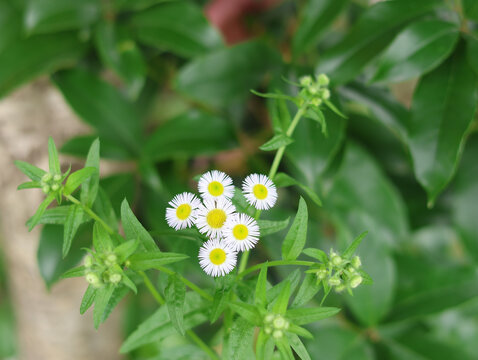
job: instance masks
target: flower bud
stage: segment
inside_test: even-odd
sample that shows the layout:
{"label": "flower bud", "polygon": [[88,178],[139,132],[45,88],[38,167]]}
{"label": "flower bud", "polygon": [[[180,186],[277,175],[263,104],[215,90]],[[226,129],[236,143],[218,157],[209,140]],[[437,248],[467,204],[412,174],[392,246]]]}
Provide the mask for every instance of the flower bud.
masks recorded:
{"label": "flower bud", "polygon": [[363,279],[362,276],[358,275],[356,275],[352,277],[350,281],[350,286],[351,288],[355,288],[359,286],[362,282]]}
{"label": "flower bud", "polygon": [[42,187],[42,191],[46,194],[48,194],[50,191],[50,186],[46,185]]}
{"label": "flower bud", "polygon": [[311,104],[314,106],[319,107],[322,103],[322,99],[318,98],[315,98],[311,100]]}
{"label": "flower bud", "polygon": [[59,182],[61,180],[62,176],[58,174],[57,174],[53,176],[53,180],[56,182]]}
{"label": "flower bud", "polygon": [[105,263],[107,266],[111,266],[115,265],[117,260],[117,256],[114,254],[110,254],[106,256]]}
{"label": "flower bud", "polygon": [[272,333],[272,328],[268,326],[264,328],[264,332],[269,335]]}
{"label": "flower bud", "polygon": [[317,278],[320,280],[322,280],[326,278],[327,276],[327,271],[325,269],[321,269],[319,270],[318,270],[316,274],[317,274]]}
{"label": "flower bud", "polygon": [[87,282],[96,287],[100,285],[101,283],[101,282],[98,276],[94,273],[87,273],[85,277],[87,281]]}
{"label": "flower bud", "polygon": [[121,280],[122,276],[120,275],[122,274],[114,273],[109,276],[109,281],[114,284],[118,284]]}
{"label": "flower bud", "polygon": [[336,266],[340,266],[342,263],[342,258],[338,255],[333,255],[331,259],[333,265]]}
{"label": "flower bud", "polygon": [[275,316],[274,314],[269,314],[264,318],[264,322],[266,323],[270,323],[274,320]]}
{"label": "flower bud", "polygon": [[325,74],[320,74],[317,76],[317,80],[320,86],[325,86],[329,85],[330,81],[327,75]]}
{"label": "flower bud", "polygon": [[354,268],[358,269],[361,265],[362,264],[360,258],[358,256],[354,256],[356,257],[352,258],[351,263]]}
{"label": "flower bud", "polygon": [[309,86],[307,89],[309,93],[309,94],[314,95],[318,94],[319,92],[319,87],[313,84],[314,85]]}
{"label": "flower bud", "polygon": [[333,277],[328,280],[329,285],[332,286],[337,286],[341,284],[341,280],[339,278]]}
{"label": "flower bud", "polygon": [[273,325],[275,329],[285,329],[287,324],[287,320],[286,320],[281,316],[280,315],[276,317],[273,322]]}
{"label": "flower bud", "polygon": [[272,335],[275,339],[279,339],[282,338],[283,334],[284,333],[280,330],[275,330]]}
{"label": "flower bud", "polygon": [[56,183],[54,183],[51,187],[52,191],[57,191],[59,189],[59,185]]}
{"label": "flower bud", "polygon": [[335,292],[341,292],[346,289],[346,285],[345,284],[341,284],[337,286],[336,286],[335,290],[337,291]]}
{"label": "flower bud", "polygon": [[300,78],[300,85],[304,87],[307,87],[311,85],[312,83],[312,77],[310,76],[304,76]]}
{"label": "flower bud", "polygon": [[328,89],[324,89],[321,91],[321,95],[322,99],[327,100],[330,98],[330,91]]}
{"label": "flower bud", "polygon": [[49,182],[52,178],[52,175],[49,173],[47,173],[43,175],[41,179],[42,182],[45,183]]}
{"label": "flower bud", "polygon": [[84,266],[87,268],[89,268],[93,266],[93,258],[91,256],[87,255],[84,260]]}

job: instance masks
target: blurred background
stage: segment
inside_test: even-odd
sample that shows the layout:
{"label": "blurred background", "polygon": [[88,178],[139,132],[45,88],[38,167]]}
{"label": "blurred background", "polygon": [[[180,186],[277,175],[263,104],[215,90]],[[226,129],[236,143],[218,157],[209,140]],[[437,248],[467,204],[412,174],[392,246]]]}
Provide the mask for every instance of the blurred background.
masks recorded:
{"label": "blurred background", "polygon": [[[15,191],[25,178],[12,164],[17,158],[46,169],[48,135],[60,146],[62,167],[80,168],[94,138],[101,139],[101,183],[116,212],[125,197],[163,249],[198,256],[196,243],[163,235],[165,206],[175,193],[196,188],[193,177],[213,168],[228,172],[237,184],[247,173],[268,171],[273,154],[258,150],[297,110],[290,104],[257,98],[249,90],[295,94],[298,88],[290,84],[304,75],[329,74],[333,101],[347,116],[347,120],[324,109],[329,134],[325,137],[317,123],[303,118],[294,135],[295,142],[288,147],[281,169],[318,194],[324,206],[316,205],[299,186],[280,189],[279,205],[265,217],[279,221],[295,214],[299,194],[307,199],[310,217],[307,247],[342,249],[365,229],[370,233],[359,249],[364,267],[375,283],[358,289],[354,296],[332,295],[325,304],[344,308],[340,315],[310,327],[315,338],[306,344],[313,359],[478,359],[478,220],[478,129],[475,111],[478,97],[478,0],[401,0],[379,1],[355,0],[176,0],[0,0],[0,237],[0,359],[205,359],[205,354],[175,333],[126,354],[118,354],[122,342],[157,306],[147,293],[126,296],[98,332],[93,329],[91,313],[80,316],[78,308],[87,285],[83,278],[58,281],[62,273],[80,262],[90,241],[91,227],[82,226],[66,259],[61,256],[63,227],[49,223],[29,233],[24,225],[43,198],[41,191]],[[282,235],[265,237],[249,264],[280,257]],[[214,284],[200,273],[199,266],[194,262],[178,265],[177,270],[204,287]],[[220,351],[219,337],[214,326],[206,326],[197,332]],[[289,277],[299,284],[300,274],[285,267],[270,273],[274,281]],[[155,281],[163,288],[161,273]]]}

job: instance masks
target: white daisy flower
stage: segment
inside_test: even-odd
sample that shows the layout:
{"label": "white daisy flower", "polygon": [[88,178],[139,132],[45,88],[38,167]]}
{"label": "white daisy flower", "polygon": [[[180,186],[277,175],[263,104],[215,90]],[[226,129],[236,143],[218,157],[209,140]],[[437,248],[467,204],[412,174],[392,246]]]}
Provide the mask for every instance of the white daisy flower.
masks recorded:
{"label": "white daisy flower", "polygon": [[259,227],[256,220],[245,214],[235,214],[227,221],[223,233],[224,241],[232,246],[232,247],[236,252],[249,250],[255,246],[259,239],[260,234]]}
{"label": "white daisy flower", "polygon": [[234,187],[232,179],[226,174],[217,170],[213,170],[206,173],[202,175],[199,181],[198,185],[198,189],[203,199],[208,200],[218,200],[223,198],[230,199],[234,196]]}
{"label": "white daisy flower", "polygon": [[186,192],[176,195],[169,203],[170,207],[166,208],[166,218],[168,225],[176,230],[178,230],[190,227],[194,224],[196,217],[197,209],[201,206],[201,202],[194,194]]}
{"label": "white daisy flower", "polygon": [[242,187],[244,195],[249,203],[256,208],[260,210],[265,210],[269,209],[275,205],[277,198],[277,192],[275,184],[266,176],[261,174],[250,174],[244,181]]}
{"label": "white daisy flower", "polygon": [[229,200],[222,198],[217,201],[209,200],[205,200],[203,205],[200,206],[197,212],[196,221],[196,225],[199,231],[211,238],[221,237],[226,222],[231,215],[235,213],[236,210],[234,205]]}
{"label": "white daisy flower", "polygon": [[230,245],[223,242],[216,238],[208,241],[203,244],[199,251],[199,263],[203,270],[209,275],[214,277],[223,276],[231,272],[235,267],[237,259],[237,254]]}

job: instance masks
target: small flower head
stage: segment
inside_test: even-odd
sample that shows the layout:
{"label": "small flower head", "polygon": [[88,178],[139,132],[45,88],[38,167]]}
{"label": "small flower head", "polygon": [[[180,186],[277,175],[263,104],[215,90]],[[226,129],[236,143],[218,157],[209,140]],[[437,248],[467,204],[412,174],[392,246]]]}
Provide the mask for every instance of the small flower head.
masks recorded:
{"label": "small flower head", "polygon": [[361,266],[361,261],[359,257],[360,256],[354,256],[351,261],[352,266],[356,269],[360,268]]}
{"label": "small flower head", "polygon": [[226,174],[217,170],[213,170],[206,173],[202,175],[199,181],[198,185],[198,189],[203,199],[208,200],[231,199],[234,194],[234,188],[232,179]]}
{"label": "small flower head", "polygon": [[199,251],[199,261],[202,268],[207,274],[214,277],[226,275],[234,269],[237,259],[237,254],[230,245],[222,242],[218,238],[212,239],[203,244]]}
{"label": "small flower head", "polygon": [[359,286],[362,282],[363,279],[362,276],[358,275],[354,275],[350,280],[350,284],[349,282],[351,288],[355,288]]}
{"label": "small flower head", "polygon": [[109,275],[109,281],[113,284],[118,284],[121,280],[122,277],[121,274],[115,273]]}
{"label": "small flower head", "polygon": [[191,227],[196,219],[196,214],[197,210],[201,204],[200,200],[193,194],[185,192],[175,196],[169,203],[170,207],[166,211],[166,218],[168,225],[176,230],[178,230],[186,228]]}
{"label": "small flower head", "polygon": [[233,249],[238,252],[252,249],[259,240],[260,231],[256,220],[245,214],[234,214],[226,223],[223,233],[224,241],[232,246]]}
{"label": "small flower head", "polygon": [[277,198],[277,192],[276,187],[272,181],[266,176],[261,174],[251,174],[244,180],[243,185],[243,189],[244,195],[249,203],[256,208],[260,210],[265,210],[269,209],[275,205]]}
{"label": "small flower head", "polygon": [[198,229],[201,233],[205,234],[211,238],[220,238],[223,234],[226,222],[235,212],[236,210],[232,202],[226,199],[221,199],[217,201],[205,200],[203,205],[200,206],[197,212],[196,223]]}
{"label": "small flower head", "polygon": [[319,85],[324,86],[328,86],[330,82],[330,81],[327,75],[325,74],[319,74],[317,77],[317,81]]}
{"label": "small flower head", "polygon": [[92,285],[92,286],[96,288],[101,287],[102,284],[100,279],[97,274],[90,272],[85,275],[85,277],[88,283]]}

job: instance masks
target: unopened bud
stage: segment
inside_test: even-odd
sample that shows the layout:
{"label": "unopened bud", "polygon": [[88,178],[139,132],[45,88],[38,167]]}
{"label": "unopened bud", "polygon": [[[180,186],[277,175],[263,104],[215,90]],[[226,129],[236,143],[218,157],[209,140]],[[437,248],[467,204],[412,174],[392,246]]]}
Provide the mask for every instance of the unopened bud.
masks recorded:
{"label": "unopened bud", "polygon": [[284,333],[280,330],[275,330],[272,335],[275,339],[279,339],[282,338],[283,334]]}
{"label": "unopened bud", "polygon": [[359,286],[362,282],[363,279],[362,276],[358,275],[354,275],[350,281],[350,286],[351,288],[355,288]]}
{"label": "unopened bud", "polygon": [[114,284],[116,284],[120,282],[122,277],[121,274],[115,273],[114,273],[109,276],[109,281]]}
{"label": "unopened bud", "polygon": [[275,316],[274,314],[269,314],[264,318],[264,322],[266,323],[270,323],[274,320]]}
{"label": "unopened bud", "polygon": [[352,258],[351,263],[354,268],[358,269],[361,265],[362,264],[360,258],[358,256],[354,256],[356,257]]}
{"label": "unopened bud", "polygon": [[93,258],[89,255],[85,257],[84,262],[84,266],[87,268],[89,268],[93,266]]}
{"label": "unopened bud", "polygon": [[311,104],[314,106],[319,107],[322,103],[322,99],[320,98],[315,98],[311,100]]}
{"label": "unopened bud", "polygon": [[337,286],[341,284],[341,280],[338,278],[337,278],[333,277],[335,278],[330,278],[328,281],[329,285],[332,286]]}
{"label": "unopened bud", "polygon": [[99,277],[94,273],[87,273],[85,277],[88,283],[89,283],[94,286],[98,286],[101,283]]}
{"label": "unopened bud", "polygon": [[332,256],[331,260],[333,265],[336,266],[340,266],[342,263],[342,258],[340,256],[336,255]]}
{"label": "unopened bud", "polygon": [[318,94],[319,90],[318,86],[312,85],[307,88],[307,89],[309,93],[309,94],[314,95]]}
{"label": "unopened bud", "polygon": [[61,175],[57,174],[53,176],[53,180],[56,182],[60,181],[62,177]]}
{"label": "unopened bud", "polygon": [[273,324],[273,326],[277,329],[284,329],[286,326],[287,322],[282,316],[278,316],[274,319]]}
{"label": "unopened bud", "polygon": [[59,189],[59,185],[56,183],[54,183],[51,187],[52,191],[57,191]]}
{"label": "unopened bud", "polygon": [[48,194],[50,191],[50,186],[46,185],[42,187],[42,191],[46,194]]}
{"label": "unopened bud", "polygon": [[106,256],[105,263],[107,266],[111,266],[115,265],[117,260],[117,256],[114,254],[110,254]]}
{"label": "unopened bud", "polygon": [[341,292],[346,289],[346,285],[342,284],[341,284],[337,286],[336,286],[335,290],[337,291],[335,292]]}
{"label": "unopened bud", "polygon": [[310,76],[305,76],[300,78],[300,85],[304,87],[307,87],[311,85],[312,83],[312,77]]}
{"label": "unopened bud", "polygon": [[268,326],[264,328],[265,333],[268,334],[268,335],[272,333],[272,328]]}
{"label": "unopened bud", "polygon": [[49,173],[47,173],[43,175],[41,179],[41,181],[45,183],[49,182],[52,178],[52,175]]}
{"label": "unopened bud", "polygon": [[317,80],[319,84],[319,85],[323,86],[327,86],[330,82],[330,81],[327,75],[325,74],[320,74],[317,76]]}
{"label": "unopened bud", "polygon": [[317,278],[320,280],[321,280],[325,279],[327,275],[327,271],[325,269],[321,269],[319,270],[318,270],[316,274],[317,274]]}
{"label": "unopened bud", "polygon": [[330,98],[330,91],[328,89],[324,89],[321,91],[321,95],[322,99],[327,100]]}

